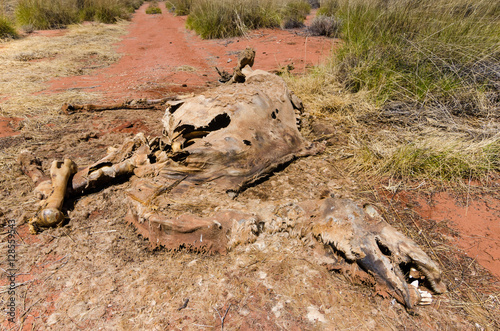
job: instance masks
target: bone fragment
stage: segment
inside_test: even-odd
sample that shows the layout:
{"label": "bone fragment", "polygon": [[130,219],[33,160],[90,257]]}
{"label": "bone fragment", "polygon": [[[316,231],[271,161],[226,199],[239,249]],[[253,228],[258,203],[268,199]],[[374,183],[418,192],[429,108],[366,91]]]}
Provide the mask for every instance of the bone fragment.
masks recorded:
{"label": "bone fragment", "polygon": [[176,100],[176,97],[166,97],[168,98],[157,99],[143,100],[143,99],[127,101],[120,103],[103,105],[87,104],[70,104],[66,103],[62,105],[61,111],[65,114],[72,114],[76,112],[95,112],[108,110],[125,109],[152,109],[163,106],[167,101]]}
{"label": "bone fragment", "polygon": [[108,153],[105,157],[75,174],[70,185],[71,195],[80,195],[87,192],[91,192],[104,187],[125,177],[132,175],[135,169],[139,166],[149,165],[148,155],[151,153],[147,140],[142,133],[138,133],[135,137],[128,139],[118,148],[109,149]]}
{"label": "bone fragment", "polygon": [[241,70],[247,66],[252,68],[255,58],[255,51],[252,47],[248,47],[240,53],[238,57],[238,61],[236,66],[234,67],[232,75],[227,72],[223,70],[222,73],[216,66],[215,68],[221,77],[219,81],[223,83],[229,82],[227,84],[240,83],[245,83],[246,74]]}
{"label": "bone fragment", "polygon": [[23,172],[30,177],[34,184],[36,186],[45,181],[49,180],[49,177],[45,175],[42,169],[41,162],[38,158],[36,158],[34,154],[27,150],[23,150],[19,155],[17,160],[20,165]]}
{"label": "bone fragment", "polygon": [[64,220],[64,216],[61,211],[61,208],[63,204],[68,182],[71,175],[75,174],[77,170],[76,164],[71,159],[65,159],[64,162],[57,161],[53,161],[50,171],[52,182],[52,187],[53,189],[51,194],[47,199],[44,207],[40,212],[38,216],[34,221],[38,226],[45,227],[51,227],[59,225]]}

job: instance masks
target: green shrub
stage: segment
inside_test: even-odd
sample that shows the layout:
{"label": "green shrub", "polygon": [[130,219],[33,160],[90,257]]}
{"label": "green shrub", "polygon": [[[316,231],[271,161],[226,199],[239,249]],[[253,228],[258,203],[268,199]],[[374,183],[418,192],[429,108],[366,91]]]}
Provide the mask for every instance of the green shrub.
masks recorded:
{"label": "green shrub", "polygon": [[40,0],[19,0],[18,4],[15,10],[15,16],[20,26],[31,26],[36,29],[43,29],[60,28],[77,21],[77,11],[75,2],[68,0],[54,0],[50,1]]}
{"label": "green shrub", "polygon": [[161,14],[162,12],[160,8],[158,7],[151,6],[146,9],[146,14]]}
{"label": "green shrub", "polygon": [[311,9],[310,5],[307,1],[299,0],[293,0],[286,3],[283,7],[281,11],[282,20],[281,24],[282,28],[288,29],[289,28],[298,28],[304,26],[303,22],[309,13]]}
{"label": "green shrub", "polygon": [[386,0],[331,0],[321,5],[329,4],[328,11],[342,21],[341,35],[345,41],[344,46],[335,54],[336,73],[345,86],[354,92],[364,89],[371,91],[379,103],[396,100],[423,103],[453,104],[455,108],[478,108],[475,95],[484,91],[498,91],[500,80],[498,73],[500,66],[500,52],[498,48],[498,37],[500,33],[500,4],[494,0],[485,0],[474,2],[466,0]]}
{"label": "green shrub", "polygon": [[18,36],[17,32],[10,20],[5,17],[1,16],[0,17],[0,38],[17,38]]}
{"label": "green shrub", "polygon": [[171,1],[167,1],[166,7],[171,11],[177,16],[184,16],[189,14],[190,13],[193,0],[169,0]]}
{"label": "green shrub", "polygon": [[188,28],[192,29],[203,38],[222,38],[242,35],[247,30],[268,27],[275,27],[279,26],[280,20],[280,15],[277,7],[274,2],[261,0],[224,0],[220,1],[208,0],[199,0],[192,3],[189,15],[187,21]]}

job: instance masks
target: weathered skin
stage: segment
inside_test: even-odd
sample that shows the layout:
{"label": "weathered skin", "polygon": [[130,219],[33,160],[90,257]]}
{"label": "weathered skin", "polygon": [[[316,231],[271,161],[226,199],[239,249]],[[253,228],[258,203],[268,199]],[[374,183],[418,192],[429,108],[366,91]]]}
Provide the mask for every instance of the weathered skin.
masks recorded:
{"label": "weathered skin", "polygon": [[[315,200],[298,203],[287,201],[286,197],[279,201],[261,203],[257,206],[234,201],[233,197],[250,185],[256,185],[261,178],[269,176],[280,166],[285,165],[296,158],[321,152],[321,147],[308,142],[300,135],[297,125],[298,115],[302,110],[302,104],[279,77],[259,70],[252,71],[248,66],[241,71],[245,76],[245,83],[224,85],[195,97],[171,102],[163,119],[165,137],[148,140],[141,134],[125,141],[122,147],[111,149],[106,157],[76,174],[68,185],[70,194],[82,194],[110,184],[120,178],[129,178],[131,184],[126,193],[130,207],[127,221],[134,224],[140,234],[149,239],[152,247],[164,246],[168,249],[185,249],[198,252],[223,253],[237,245],[253,242],[261,232],[286,231],[297,237],[313,239],[342,253],[348,261],[355,262],[388,286],[394,296],[409,308],[421,301],[418,292],[409,288],[400,267],[400,263],[412,264],[424,274],[436,293],[446,292],[439,268],[417,245],[390,226],[372,206],[364,206],[347,199],[333,199]],[[36,162],[25,155],[20,161],[27,174],[32,173],[39,182],[43,176]]]}

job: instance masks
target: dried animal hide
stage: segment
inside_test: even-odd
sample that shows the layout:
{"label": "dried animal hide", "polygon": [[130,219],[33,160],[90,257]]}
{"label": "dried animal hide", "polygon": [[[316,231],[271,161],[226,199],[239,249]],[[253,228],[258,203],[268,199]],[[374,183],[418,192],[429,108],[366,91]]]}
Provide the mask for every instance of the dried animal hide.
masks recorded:
{"label": "dried animal hide", "polygon": [[193,98],[171,104],[163,119],[166,135],[173,152],[171,159],[178,162],[179,167],[166,167],[164,172],[170,175],[187,175],[186,180],[199,183],[209,181],[216,181],[219,186],[238,192],[262,177],[266,176],[279,166],[299,157],[317,153],[320,148],[305,141],[300,134],[297,127],[297,112],[302,111],[302,103],[286,86],[283,80],[277,76],[260,70],[252,71],[247,68],[245,83],[225,85]]}
{"label": "dried animal hide", "polygon": [[[298,132],[298,115],[302,110],[302,103],[286,86],[282,79],[266,72],[245,67],[241,72],[245,75],[245,83],[224,85],[196,97],[170,102],[163,119],[165,137],[148,140],[141,134],[125,141],[121,147],[111,149],[106,157],[74,175],[67,186],[70,195],[83,194],[112,183],[120,177],[130,177],[130,186],[126,193],[130,206],[127,220],[135,226],[140,234],[149,239],[152,247],[160,246],[175,250],[180,249],[210,253],[224,253],[236,245],[253,242],[263,232],[288,231],[291,235],[316,241],[342,253],[348,261],[355,262],[389,287],[395,297],[409,308],[421,301],[419,292],[410,288],[400,268],[401,263],[413,265],[423,273],[434,291],[438,293],[446,292],[439,268],[415,243],[398,232],[382,219],[373,207],[359,205],[347,199],[331,199],[307,201],[297,204],[285,200],[256,204],[239,202],[234,196],[250,185],[257,185],[259,180],[295,158],[318,153],[323,147],[308,143]],[[31,173],[38,183],[45,178],[38,163],[24,153],[19,159],[26,173]],[[48,197],[51,186],[42,181],[39,186],[39,194]]]}

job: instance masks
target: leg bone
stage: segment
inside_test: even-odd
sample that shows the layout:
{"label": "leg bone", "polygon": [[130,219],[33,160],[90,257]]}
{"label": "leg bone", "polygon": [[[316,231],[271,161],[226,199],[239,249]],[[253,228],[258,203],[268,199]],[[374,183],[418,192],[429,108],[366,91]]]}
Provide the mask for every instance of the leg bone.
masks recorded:
{"label": "leg bone", "polygon": [[64,216],[61,211],[61,208],[63,204],[68,182],[71,175],[75,174],[77,170],[76,164],[71,159],[65,159],[64,162],[53,161],[50,171],[52,182],[52,193],[47,199],[44,206],[37,217],[34,221],[35,224],[42,227],[50,227],[58,225],[64,220]]}

